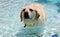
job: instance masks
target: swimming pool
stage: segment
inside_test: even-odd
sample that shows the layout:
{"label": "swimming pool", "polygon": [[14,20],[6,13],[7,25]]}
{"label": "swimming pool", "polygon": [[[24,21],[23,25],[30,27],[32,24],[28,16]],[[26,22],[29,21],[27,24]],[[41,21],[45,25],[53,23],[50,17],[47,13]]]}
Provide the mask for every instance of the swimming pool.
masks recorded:
{"label": "swimming pool", "polygon": [[[0,0],[0,37],[17,37],[16,34],[16,33],[20,31],[22,26],[23,26],[23,24],[20,20],[20,14],[21,8],[27,5],[35,3],[39,3],[43,5],[45,9],[46,13],[46,15],[47,19],[45,25],[45,30],[49,31],[47,32],[52,32],[53,29],[53,33],[55,30],[58,34],[59,35],[60,35],[60,0]],[[60,37],[60,36],[59,36],[59,37]]]}

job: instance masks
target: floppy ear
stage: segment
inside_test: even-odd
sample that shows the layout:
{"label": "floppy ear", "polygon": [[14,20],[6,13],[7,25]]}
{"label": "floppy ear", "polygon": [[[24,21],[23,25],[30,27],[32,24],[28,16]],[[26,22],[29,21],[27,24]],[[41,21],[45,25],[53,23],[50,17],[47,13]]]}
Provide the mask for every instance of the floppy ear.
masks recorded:
{"label": "floppy ear", "polygon": [[24,9],[23,9],[20,14],[21,21],[22,23],[22,12],[26,10]]}
{"label": "floppy ear", "polygon": [[22,11],[20,14],[21,21],[22,23]]}
{"label": "floppy ear", "polygon": [[35,10],[36,14],[35,18],[37,21],[40,16],[40,13],[39,15],[38,11]]}

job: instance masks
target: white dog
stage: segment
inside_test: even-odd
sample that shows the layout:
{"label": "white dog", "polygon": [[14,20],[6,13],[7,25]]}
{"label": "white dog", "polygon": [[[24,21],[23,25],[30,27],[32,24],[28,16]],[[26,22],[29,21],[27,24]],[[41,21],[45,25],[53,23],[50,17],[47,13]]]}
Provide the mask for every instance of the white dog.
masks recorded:
{"label": "white dog", "polygon": [[[43,6],[41,4],[32,4],[32,5],[29,5],[25,7],[22,9],[21,14],[20,13],[21,21],[23,21],[24,24],[26,24],[24,26],[25,29],[29,29],[27,31],[29,31],[28,34],[39,36],[38,37],[41,36],[42,33],[43,33],[43,30],[44,30],[44,23],[45,23],[46,17],[45,17],[45,12]],[[30,30],[30,31],[29,30]]]}

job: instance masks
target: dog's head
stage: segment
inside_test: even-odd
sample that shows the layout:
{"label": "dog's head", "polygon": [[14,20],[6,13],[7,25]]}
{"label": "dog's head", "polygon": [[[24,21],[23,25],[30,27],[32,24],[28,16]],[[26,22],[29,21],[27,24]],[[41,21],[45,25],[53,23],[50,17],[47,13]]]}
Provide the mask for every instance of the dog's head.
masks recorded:
{"label": "dog's head", "polygon": [[40,15],[37,10],[36,10],[31,7],[27,7],[23,8],[20,15],[21,19],[21,21],[26,20],[24,19],[28,20],[26,19],[34,20],[38,20],[38,19]]}
{"label": "dog's head", "polygon": [[28,6],[27,6],[22,9],[20,16],[21,17],[21,21],[22,21],[26,24],[30,24],[31,26],[32,22],[34,24],[39,18],[40,16],[41,18],[41,19],[44,23],[45,19],[45,14],[42,8],[42,7],[37,4],[32,5]]}

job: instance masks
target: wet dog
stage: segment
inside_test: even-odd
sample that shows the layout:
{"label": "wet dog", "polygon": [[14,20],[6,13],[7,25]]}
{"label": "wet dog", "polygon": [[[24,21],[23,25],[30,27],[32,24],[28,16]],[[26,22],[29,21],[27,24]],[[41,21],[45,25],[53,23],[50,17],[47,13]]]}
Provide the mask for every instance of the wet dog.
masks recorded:
{"label": "wet dog", "polygon": [[[46,15],[45,15],[45,12],[43,6],[41,4],[33,4],[23,7],[22,11],[21,11],[20,18],[21,18],[21,23],[23,21],[24,24],[24,28],[28,28],[28,31],[30,29],[30,30],[33,30],[31,31],[31,34],[36,33],[36,34],[39,34],[37,36],[40,36],[44,29],[43,27],[44,27],[44,24],[46,19]],[[30,32],[30,31],[29,31]],[[36,31],[36,32],[35,32]]]}

